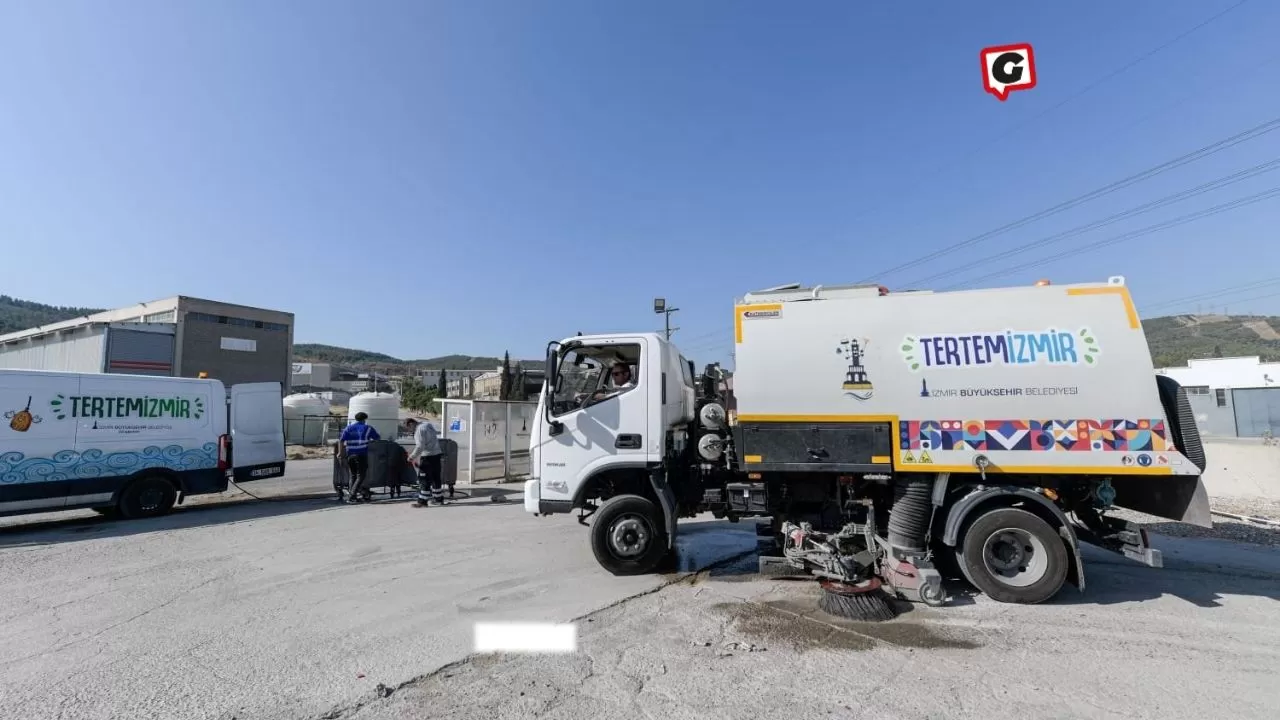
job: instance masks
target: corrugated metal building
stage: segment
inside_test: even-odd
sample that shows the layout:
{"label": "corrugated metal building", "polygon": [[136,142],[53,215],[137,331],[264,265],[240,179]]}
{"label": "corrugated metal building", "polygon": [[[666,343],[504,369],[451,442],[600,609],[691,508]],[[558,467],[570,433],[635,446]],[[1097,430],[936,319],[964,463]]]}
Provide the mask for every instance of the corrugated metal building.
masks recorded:
{"label": "corrugated metal building", "polygon": [[177,296],[0,336],[0,368],[13,368],[196,377],[202,372],[227,384],[275,381],[288,389],[290,382],[293,338],[293,314],[182,296]]}

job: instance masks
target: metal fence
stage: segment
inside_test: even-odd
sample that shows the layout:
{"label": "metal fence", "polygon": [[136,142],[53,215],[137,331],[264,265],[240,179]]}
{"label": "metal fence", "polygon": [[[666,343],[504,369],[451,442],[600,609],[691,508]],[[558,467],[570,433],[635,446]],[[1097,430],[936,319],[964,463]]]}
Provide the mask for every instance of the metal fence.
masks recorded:
{"label": "metal fence", "polygon": [[313,446],[321,446],[334,443],[348,423],[348,419],[345,415],[306,415],[294,418],[285,418],[284,423],[285,441],[287,445]]}
{"label": "metal fence", "polygon": [[458,481],[464,483],[491,480],[512,480],[529,475],[529,441],[536,411],[536,403],[516,401],[489,401],[450,399],[436,399],[441,408],[441,436],[458,444]]}

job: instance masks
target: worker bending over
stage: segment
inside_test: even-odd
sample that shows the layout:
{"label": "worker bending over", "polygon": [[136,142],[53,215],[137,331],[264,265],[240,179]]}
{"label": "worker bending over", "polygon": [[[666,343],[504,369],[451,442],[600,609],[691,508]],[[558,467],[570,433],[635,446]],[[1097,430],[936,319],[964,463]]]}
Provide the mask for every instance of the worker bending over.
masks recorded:
{"label": "worker bending over", "polygon": [[428,421],[421,421],[411,418],[405,424],[414,433],[415,447],[409,457],[410,463],[415,465],[418,471],[418,497],[413,507],[425,507],[429,504],[444,505],[444,497],[442,487],[442,459],[443,453],[435,427]]}

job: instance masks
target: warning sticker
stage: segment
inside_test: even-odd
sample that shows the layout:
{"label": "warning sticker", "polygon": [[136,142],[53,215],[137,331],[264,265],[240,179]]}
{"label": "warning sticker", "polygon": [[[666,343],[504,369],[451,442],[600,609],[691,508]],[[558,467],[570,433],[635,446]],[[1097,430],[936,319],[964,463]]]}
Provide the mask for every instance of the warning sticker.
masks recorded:
{"label": "warning sticker", "polygon": [[931,458],[927,451],[922,451],[920,455],[919,462],[923,464],[931,464],[932,462]]}
{"label": "warning sticker", "polygon": [[916,461],[914,455],[909,451],[904,451],[902,457],[901,462],[904,464],[914,464]]}

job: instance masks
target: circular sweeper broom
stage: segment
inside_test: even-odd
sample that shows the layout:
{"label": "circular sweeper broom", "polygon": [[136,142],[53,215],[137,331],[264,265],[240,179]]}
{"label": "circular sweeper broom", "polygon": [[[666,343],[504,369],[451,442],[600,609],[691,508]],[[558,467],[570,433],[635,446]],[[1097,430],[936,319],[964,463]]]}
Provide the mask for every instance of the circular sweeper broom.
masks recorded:
{"label": "circular sweeper broom", "polygon": [[[845,619],[862,622],[874,622],[892,620],[898,613],[893,598],[885,591],[879,578],[872,575],[856,582],[839,580],[828,577],[818,577],[821,590],[818,607],[828,614]],[[759,559],[760,573],[765,576],[800,578],[813,577],[809,570],[801,567],[810,565],[806,560],[815,561],[812,565],[823,566],[835,549],[828,541],[828,534],[815,532],[806,523],[802,527],[785,521],[778,536],[767,534],[775,548],[781,547],[781,557],[762,554]]]}
{"label": "circular sweeper broom", "polygon": [[874,577],[857,584],[850,584],[822,578],[819,582],[822,592],[818,603],[821,610],[831,615],[850,620],[864,622],[874,622],[892,620],[898,613],[891,597],[884,590],[879,579]]}

